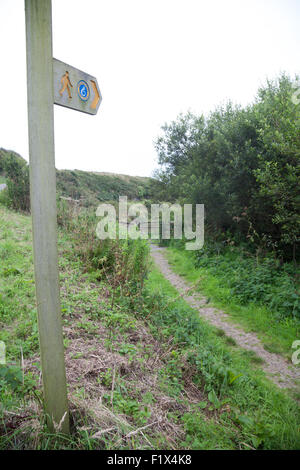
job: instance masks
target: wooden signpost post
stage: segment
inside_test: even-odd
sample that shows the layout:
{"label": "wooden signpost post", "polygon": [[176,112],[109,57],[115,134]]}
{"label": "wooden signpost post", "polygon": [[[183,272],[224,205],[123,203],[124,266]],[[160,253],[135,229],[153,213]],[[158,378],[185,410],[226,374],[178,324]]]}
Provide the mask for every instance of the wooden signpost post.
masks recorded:
{"label": "wooden signpost post", "polygon": [[96,114],[102,99],[96,78],[52,58],[52,23],[51,0],[25,0],[27,71],[28,126],[29,132],[30,176],[31,211],[32,217],[34,262],[40,346],[45,408],[49,428],[53,431],[57,429],[64,433],[69,433],[69,418],[60,302],[57,243],[56,178],[54,148],[54,127],[53,104],[57,104],[90,114]]}

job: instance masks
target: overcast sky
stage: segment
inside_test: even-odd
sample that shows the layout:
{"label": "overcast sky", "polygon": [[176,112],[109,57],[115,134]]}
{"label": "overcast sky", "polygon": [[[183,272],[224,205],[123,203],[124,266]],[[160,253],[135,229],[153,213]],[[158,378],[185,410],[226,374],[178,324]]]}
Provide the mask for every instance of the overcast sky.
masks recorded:
{"label": "overcast sky", "polygon": [[[230,99],[234,102],[244,104],[252,101],[257,89],[268,78],[275,78],[282,70],[293,76],[300,71],[300,0],[52,0],[53,20],[53,56],[97,77],[103,97],[97,116],[90,116],[55,105],[55,144],[57,168],[106,171],[136,175],[150,175],[156,166],[156,154],[153,143],[160,131],[161,125],[174,119],[181,112],[207,113],[217,105]],[[0,88],[1,92],[0,135],[0,147],[15,150],[28,160],[25,35],[24,0],[0,0]]]}

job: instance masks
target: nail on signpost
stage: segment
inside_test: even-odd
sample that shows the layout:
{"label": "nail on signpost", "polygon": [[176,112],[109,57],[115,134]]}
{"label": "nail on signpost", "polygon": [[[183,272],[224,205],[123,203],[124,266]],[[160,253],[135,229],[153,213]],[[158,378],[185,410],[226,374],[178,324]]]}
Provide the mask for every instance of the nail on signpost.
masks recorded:
{"label": "nail on signpost", "polygon": [[53,103],[91,114],[96,114],[102,99],[96,78],[52,58],[52,29],[51,0],[25,0],[26,38],[28,119],[30,166],[30,185],[35,275],[41,361],[44,393],[44,403],[49,429],[55,431],[60,423],[59,431],[69,434],[69,418],[60,302],[57,243],[56,182],[54,147],[54,126]]}

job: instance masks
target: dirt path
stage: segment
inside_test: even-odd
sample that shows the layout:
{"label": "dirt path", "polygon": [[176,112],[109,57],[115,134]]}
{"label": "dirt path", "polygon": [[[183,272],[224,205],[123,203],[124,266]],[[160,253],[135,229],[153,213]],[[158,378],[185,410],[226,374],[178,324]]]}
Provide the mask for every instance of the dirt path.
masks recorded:
{"label": "dirt path", "polygon": [[281,356],[277,354],[266,351],[257,336],[253,333],[246,333],[241,328],[230,323],[226,320],[230,317],[220,310],[211,307],[207,307],[206,298],[197,294],[191,295],[189,292],[192,286],[185,281],[182,277],[174,273],[164,255],[165,248],[161,248],[151,244],[151,253],[155,262],[165,277],[182,295],[186,302],[198,311],[202,317],[218,328],[222,329],[226,335],[232,337],[240,347],[255,352],[264,362],[262,365],[263,370],[267,373],[271,380],[281,388],[293,388],[297,386],[294,380],[300,380],[300,369],[295,367],[290,361],[290,363]]}

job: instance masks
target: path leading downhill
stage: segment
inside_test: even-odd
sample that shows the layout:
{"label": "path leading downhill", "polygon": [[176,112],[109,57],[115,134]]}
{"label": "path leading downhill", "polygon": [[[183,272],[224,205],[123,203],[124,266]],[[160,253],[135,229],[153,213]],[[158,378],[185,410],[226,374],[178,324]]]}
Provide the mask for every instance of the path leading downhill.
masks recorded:
{"label": "path leading downhill", "polygon": [[281,388],[293,388],[298,385],[294,382],[300,379],[300,369],[295,366],[280,355],[266,351],[257,336],[253,333],[248,333],[242,330],[240,326],[235,326],[226,320],[230,317],[220,310],[207,306],[207,299],[199,294],[190,294],[192,285],[188,284],[184,279],[173,271],[164,255],[166,249],[151,244],[151,254],[155,262],[165,277],[179,292],[188,304],[199,312],[199,314],[213,325],[223,330],[227,336],[232,337],[240,347],[254,352],[264,361],[262,365],[263,370],[267,373],[271,380]]}

